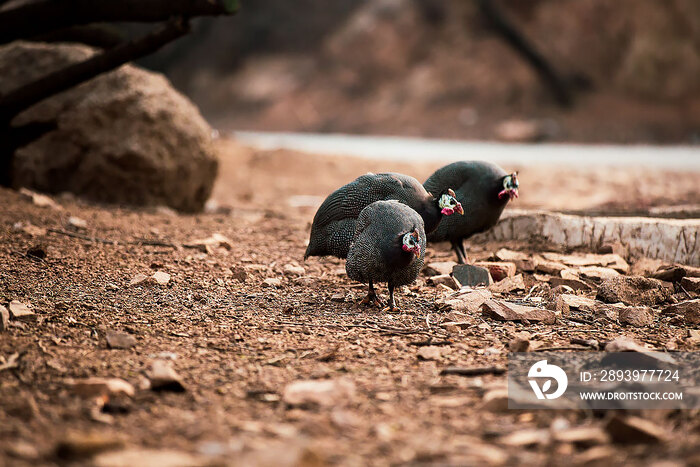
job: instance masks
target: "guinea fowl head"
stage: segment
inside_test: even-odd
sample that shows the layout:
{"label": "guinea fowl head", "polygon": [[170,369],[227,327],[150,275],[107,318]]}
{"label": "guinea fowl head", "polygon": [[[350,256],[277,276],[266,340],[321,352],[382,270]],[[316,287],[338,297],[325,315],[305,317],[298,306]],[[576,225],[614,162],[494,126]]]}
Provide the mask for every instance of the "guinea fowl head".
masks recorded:
{"label": "guinea fowl head", "polygon": [[508,201],[519,197],[518,191],[519,187],[517,176],[517,171],[509,175],[506,175],[502,180],[503,189],[498,193],[498,198],[502,200],[508,197]]}
{"label": "guinea fowl head", "polygon": [[403,234],[402,239],[402,247],[403,251],[410,252],[414,253],[419,259],[421,255],[420,237],[419,233],[417,229],[413,230],[415,231]]}
{"label": "guinea fowl head", "polygon": [[465,214],[463,208],[460,202],[456,198],[456,194],[451,188],[447,188],[449,189],[439,197],[438,204],[442,214],[448,216],[453,214],[456,212],[461,215]]}

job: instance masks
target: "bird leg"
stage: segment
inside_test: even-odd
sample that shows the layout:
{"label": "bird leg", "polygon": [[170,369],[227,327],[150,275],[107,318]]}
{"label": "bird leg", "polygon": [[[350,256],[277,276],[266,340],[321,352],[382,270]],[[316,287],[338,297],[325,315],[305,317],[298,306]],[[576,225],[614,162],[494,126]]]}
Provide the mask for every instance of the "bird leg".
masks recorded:
{"label": "bird leg", "polygon": [[452,247],[455,252],[457,256],[458,262],[460,264],[467,264],[467,256],[464,247],[462,239],[451,240]]}
{"label": "bird leg", "polygon": [[396,306],[395,302],[394,293],[394,285],[390,283],[388,284],[389,296],[389,305],[381,311],[386,312],[398,312],[401,310]]}
{"label": "bird leg", "polygon": [[369,287],[367,296],[361,301],[361,304],[368,304],[370,305],[375,304],[378,306],[382,306],[383,302],[381,298],[377,295],[373,285],[373,283],[370,279],[369,283]]}

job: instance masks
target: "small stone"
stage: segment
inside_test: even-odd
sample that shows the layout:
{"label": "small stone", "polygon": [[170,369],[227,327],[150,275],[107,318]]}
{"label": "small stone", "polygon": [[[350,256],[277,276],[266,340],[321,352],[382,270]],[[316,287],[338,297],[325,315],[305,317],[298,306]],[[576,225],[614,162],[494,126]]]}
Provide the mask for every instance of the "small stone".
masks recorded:
{"label": "small stone", "polygon": [[508,412],[508,390],[505,388],[497,388],[486,392],[483,398],[481,408],[493,412]]}
{"label": "small stone", "polygon": [[650,308],[646,307],[628,307],[620,310],[619,312],[618,319],[621,324],[625,324],[637,327],[642,327],[651,325],[653,322],[653,316]]}
{"label": "small stone", "polygon": [[689,329],[688,332],[687,337],[686,339],[688,343],[693,344],[700,344],[700,330]]}
{"label": "small stone", "polygon": [[686,276],[686,272],[685,268],[680,266],[674,265],[662,267],[656,271],[647,275],[647,277],[657,279],[663,281],[675,283],[679,282]]}
{"label": "small stone", "polygon": [[[6,451],[9,456],[19,459],[30,461],[37,461],[41,455],[37,447],[32,443],[20,440],[18,440],[13,442],[6,447]],[[36,465],[35,463],[32,465]]]}
{"label": "small stone", "polygon": [[594,310],[596,305],[596,301],[592,299],[583,296],[571,294],[562,294],[561,296],[563,300],[570,308],[583,310],[588,311]]}
{"label": "small stone", "polygon": [[34,225],[29,222],[18,222],[13,225],[13,230],[23,232],[32,237],[38,237],[43,236],[47,234],[47,229],[40,227]]}
{"label": "small stone", "polygon": [[10,315],[8,310],[5,306],[1,305],[0,306],[0,332],[2,332],[6,331],[9,327]]}
{"label": "small stone", "polygon": [[154,281],[159,285],[163,286],[168,284],[170,282],[171,276],[171,275],[165,272],[161,271],[157,271],[151,276]]}
{"label": "small stone", "polygon": [[28,199],[31,200],[34,205],[41,207],[46,207],[57,210],[62,210],[63,208],[59,205],[51,198],[48,196],[41,194],[35,192],[25,188],[21,188],[19,192]]}
{"label": "small stone", "polygon": [[270,287],[274,288],[283,286],[282,285],[282,283],[281,279],[277,278],[268,278],[263,280],[263,286],[266,287]]}
{"label": "small stone", "polygon": [[507,277],[489,286],[487,289],[494,293],[507,293],[512,292],[518,290],[525,290],[525,285],[522,274],[518,274],[517,276],[511,277]]}
{"label": "small stone", "polygon": [[607,319],[614,322],[617,322],[619,318],[619,313],[621,309],[625,307],[625,305],[621,303],[613,304],[607,304],[600,302],[595,302],[595,306],[593,310],[594,316],[598,319]]}
{"label": "small stone", "polygon": [[660,304],[668,300],[673,292],[673,290],[657,279],[646,278],[641,276],[621,276],[616,278],[603,280],[599,286],[596,299],[608,303],[613,303],[622,302],[627,305],[636,306],[652,306]]}
{"label": "small stone", "polygon": [[57,443],[55,450],[56,456],[61,459],[68,460],[76,460],[89,458],[99,453],[124,447],[124,442],[120,439],[109,435],[96,433],[88,434],[79,434],[75,433],[68,436]]}
{"label": "small stone", "polygon": [[540,259],[537,259],[535,265],[535,271],[541,273],[547,274],[555,276],[559,275],[561,271],[568,269],[565,265],[557,262]]}
{"label": "small stone", "polygon": [[580,278],[578,270],[570,268],[568,268],[559,272],[559,277],[566,280],[580,280]]}
{"label": "small stone", "polygon": [[[628,358],[635,365],[642,365],[661,368],[675,367],[679,364],[670,353],[651,351],[628,337],[620,337],[606,344],[605,351],[610,353],[625,352],[630,352],[634,354]],[[604,356],[601,361],[602,366],[614,362],[618,364],[620,357],[614,356]]]}
{"label": "small stone", "polygon": [[455,279],[463,286],[474,287],[480,285],[485,285],[487,286],[493,283],[493,281],[488,270],[484,268],[466,264],[459,264],[454,267],[452,272]]}
{"label": "small stone", "polygon": [[425,346],[418,349],[417,356],[419,359],[428,361],[430,360],[439,361],[441,358],[441,349],[436,346]]}
{"label": "small stone", "polygon": [[285,275],[297,276],[303,276],[305,273],[305,269],[301,266],[290,264],[286,264],[283,269],[283,271]]}
{"label": "small stone", "polygon": [[542,254],[544,259],[561,263],[573,267],[585,267],[589,266],[610,268],[622,273],[627,273],[629,270],[629,264],[618,254],[596,254],[574,255],[564,255],[557,253],[547,252]]}
{"label": "small stone", "polygon": [[331,296],[331,300],[337,302],[344,302],[345,298],[345,293],[336,293]]}
{"label": "small stone", "polygon": [[684,277],[681,281],[681,285],[686,291],[700,293],[700,277]]}
{"label": "small stone", "polygon": [[129,287],[143,285],[149,281],[150,277],[144,274],[140,273],[133,277],[129,283]]}
{"label": "small stone", "polygon": [[65,380],[65,384],[71,388],[73,392],[80,396],[87,398],[91,398],[122,394],[132,397],[136,394],[133,385],[122,379],[116,378],[109,378],[91,377],[93,378],[75,379]]}
{"label": "small stone", "polygon": [[568,303],[564,300],[563,295],[556,295],[553,301],[549,302],[547,308],[563,315],[567,317],[570,313],[570,307]]}
{"label": "small stone", "polygon": [[575,290],[568,286],[564,285],[557,285],[550,290],[556,295],[570,294],[574,294]]}
{"label": "small stone", "polygon": [[443,285],[447,287],[453,291],[459,289],[460,285],[455,279],[455,278],[448,274],[444,274],[446,275],[441,275],[433,276],[428,279],[428,283],[436,285]]}
{"label": "small stone", "polygon": [[453,297],[448,297],[443,301],[439,301],[438,303],[445,306],[454,311],[475,313],[479,311],[484,302],[492,298],[492,293],[485,289],[466,292],[468,293],[461,293]]}
{"label": "small stone", "polygon": [[449,275],[457,264],[456,262],[452,261],[447,261],[443,262],[433,262],[429,263],[424,267],[423,272],[426,276]]}
{"label": "small stone", "polygon": [[355,396],[356,391],[354,383],[349,379],[342,379],[320,380],[301,380],[290,383],[286,386],[283,392],[283,398],[284,402],[291,406],[299,406],[303,407],[314,406],[330,407],[344,404],[351,401]]}
{"label": "small stone", "polygon": [[248,274],[245,268],[240,266],[236,266],[231,268],[231,277],[235,280],[239,282],[243,283],[246,281]]}
{"label": "small stone", "polygon": [[594,266],[586,266],[578,269],[579,275],[584,278],[590,279],[596,281],[600,281],[606,279],[613,279],[620,276],[619,272],[613,269],[604,267]]}
{"label": "small stone", "polygon": [[101,453],[95,457],[90,464],[96,467],[122,467],[145,466],[172,467],[203,467],[222,464],[216,462],[212,462],[211,458],[191,454],[187,452],[169,449],[159,450],[154,449],[132,448],[119,450]]}
{"label": "small stone", "polygon": [[173,369],[171,361],[161,360],[154,360],[147,375],[150,383],[150,389],[154,391],[184,392],[186,389],[178,373]]}
{"label": "small stone", "polygon": [[648,352],[648,349],[647,349],[632,339],[625,337],[620,337],[616,339],[607,343],[604,349],[608,352]]}
{"label": "small stone", "polygon": [[603,445],[609,443],[610,438],[606,432],[602,428],[595,426],[582,426],[578,427],[574,427],[553,431],[553,437],[555,441],[565,443],[572,443],[582,447],[588,447],[596,445]]}
{"label": "small stone", "polygon": [[495,282],[499,282],[506,278],[515,276],[516,270],[516,265],[512,262],[477,262],[473,265],[488,269],[494,281]]}
{"label": "small stone", "polygon": [[675,315],[681,318],[687,325],[696,325],[700,324],[700,299],[694,299],[671,305],[662,310],[662,314],[666,314]]}
{"label": "small stone", "polygon": [[109,347],[113,349],[128,349],[134,346],[137,342],[136,338],[130,334],[122,332],[111,330],[106,331],[106,341]]}
{"label": "small stone", "polygon": [[499,443],[506,446],[517,447],[544,445],[549,443],[551,436],[549,429],[540,429],[536,430],[528,429],[523,429],[498,438]]}
{"label": "small stone", "polygon": [[68,226],[76,230],[83,230],[87,229],[87,223],[86,221],[82,219],[77,217],[71,216],[68,220]]}
{"label": "small stone", "polygon": [[529,334],[519,333],[509,342],[508,346],[509,352],[528,352],[531,347]]}
{"label": "small stone", "polygon": [[614,460],[617,453],[616,450],[609,446],[596,446],[582,452],[573,458],[575,465],[586,466],[597,466],[614,465]]}
{"label": "small stone", "polygon": [[639,417],[615,415],[605,424],[605,429],[615,443],[624,444],[658,444],[668,440],[668,435],[667,431],[653,422]]}
{"label": "small stone", "polygon": [[580,280],[576,279],[567,279],[560,277],[552,277],[549,281],[552,287],[562,286],[566,286],[571,287],[573,290],[588,291],[592,288],[588,284]]}
{"label": "small stone", "polygon": [[525,260],[529,259],[528,255],[524,253],[507,249],[505,248],[501,248],[494,255],[498,260],[508,262],[512,262]]}
{"label": "small stone", "polygon": [[35,316],[35,313],[26,305],[16,300],[12,300],[9,305],[9,311],[13,319],[24,320],[29,319]]}
{"label": "small stone", "polygon": [[223,235],[215,232],[212,236],[207,238],[194,240],[183,245],[183,247],[196,249],[205,253],[212,253],[215,248],[221,247],[230,251],[233,247],[233,243],[230,239]]}
{"label": "small stone", "polygon": [[525,321],[542,322],[546,324],[553,324],[556,320],[556,313],[549,310],[526,306],[516,304],[507,302],[492,300],[487,300],[482,306],[482,313],[484,316],[503,321]]}

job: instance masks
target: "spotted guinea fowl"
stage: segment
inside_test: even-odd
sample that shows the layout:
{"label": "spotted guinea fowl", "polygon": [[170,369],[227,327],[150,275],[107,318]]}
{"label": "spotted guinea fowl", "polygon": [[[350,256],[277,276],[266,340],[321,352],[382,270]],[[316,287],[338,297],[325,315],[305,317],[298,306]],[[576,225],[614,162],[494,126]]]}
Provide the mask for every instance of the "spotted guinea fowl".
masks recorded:
{"label": "spotted guinea fowl", "polygon": [[354,234],[347,256],[346,271],[349,278],[364,283],[368,283],[368,295],[362,302],[374,302],[381,306],[381,301],[375,292],[374,283],[387,281],[389,293],[389,305],[385,310],[397,310],[394,298],[394,287],[410,284],[416,279],[423,265],[426,240],[423,220],[415,210],[397,201],[376,201],[363,209],[358,217]]}
{"label": "spotted guinea fowl", "polygon": [[341,258],[346,258],[355,230],[356,220],[363,208],[376,201],[385,200],[397,200],[413,208],[422,218],[427,232],[435,230],[443,217],[456,213],[464,214],[462,207],[457,201],[452,190],[448,186],[436,193],[438,197],[428,192],[414,177],[396,173],[383,173],[377,174],[369,173],[361,176],[330,194],[319,208],[313,220],[309,243],[304,257],[332,255]]}
{"label": "spotted guinea fowl", "polygon": [[450,241],[460,263],[465,263],[466,255],[463,244],[463,240],[477,233],[483,232],[494,226],[500,217],[507,203],[518,196],[519,185],[516,172],[509,174],[495,164],[479,161],[460,161],[446,165],[435,172],[423,183],[427,191],[439,192],[443,187],[454,187],[457,199],[469,214],[468,216],[447,218],[441,222],[435,231],[428,235],[428,240],[432,242]]}

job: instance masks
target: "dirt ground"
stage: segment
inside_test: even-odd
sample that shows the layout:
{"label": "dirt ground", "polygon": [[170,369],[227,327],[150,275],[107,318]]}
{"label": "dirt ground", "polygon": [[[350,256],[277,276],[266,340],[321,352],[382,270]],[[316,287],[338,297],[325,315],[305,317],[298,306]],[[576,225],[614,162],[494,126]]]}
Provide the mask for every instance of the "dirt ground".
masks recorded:
{"label": "dirt ground", "polygon": [[[399,294],[402,313],[385,314],[359,305],[364,289],[346,278],[342,260],[302,258],[316,204],[332,190],[366,171],[395,170],[425,178],[435,166],[407,165],[276,152],[260,153],[221,141],[222,169],[208,213],[181,216],[164,209],[135,209],[89,204],[66,195],[57,197],[58,207],[41,207],[17,192],[0,189],[0,305],[16,300],[32,307],[34,318],[14,321],[0,336],[0,465],[246,465],[533,464],[664,465],[700,464],[700,427],[696,412],[650,411],[640,414],[670,434],[658,444],[535,442],[515,447],[504,435],[554,426],[602,426],[612,414],[577,411],[498,411],[484,404],[483,394],[505,384],[505,375],[440,376],[443,367],[506,366],[508,344],[517,332],[525,331],[544,348],[572,346],[571,339],[595,339],[602,343],[625,335],[659,350],[694,350],[699,344],[686,338],[689,329],[657,314],[652,325],[641,329],[622,326],[616,322],[559,318],[555,324],[501,322],[480,316],[441,311],[435,303],[449,292],[429,284],[424,276]],[[579,172],[521,167],[521,207],[636,210],[654,205],[700,203],[700,191],[695,174],[658,174],[640,170]],[[326,406],[291,405],[284,388],[298,380],[339,380]],[[85,396],[70,382],[90,377],[121,378],[136,387],[134,397]],[[153,360],[169,360],[181,378],[185,392],[154,391],[144,386]],[[534,253],[532,245],[468,245],[471,260],[485,259],[502,247]],[[122,331],[136,338],[132,348],[110,349],[105,338],[110,331]],[[232,243],[202,250],[181,246],[220,233]],[[139,274],[152,275],[159,270],[171,275],[169,283],[128,285]],[[454,259],[444,244],[428,248],[427,262]],[[438,354],[420,359],[417,353],[431,342]],[[532,274],[524,274],[528,289],[538,282]],[[465,324],[457,328],[440,326],[455,319]],[[509,295],[522,298],[528,290]]]}

